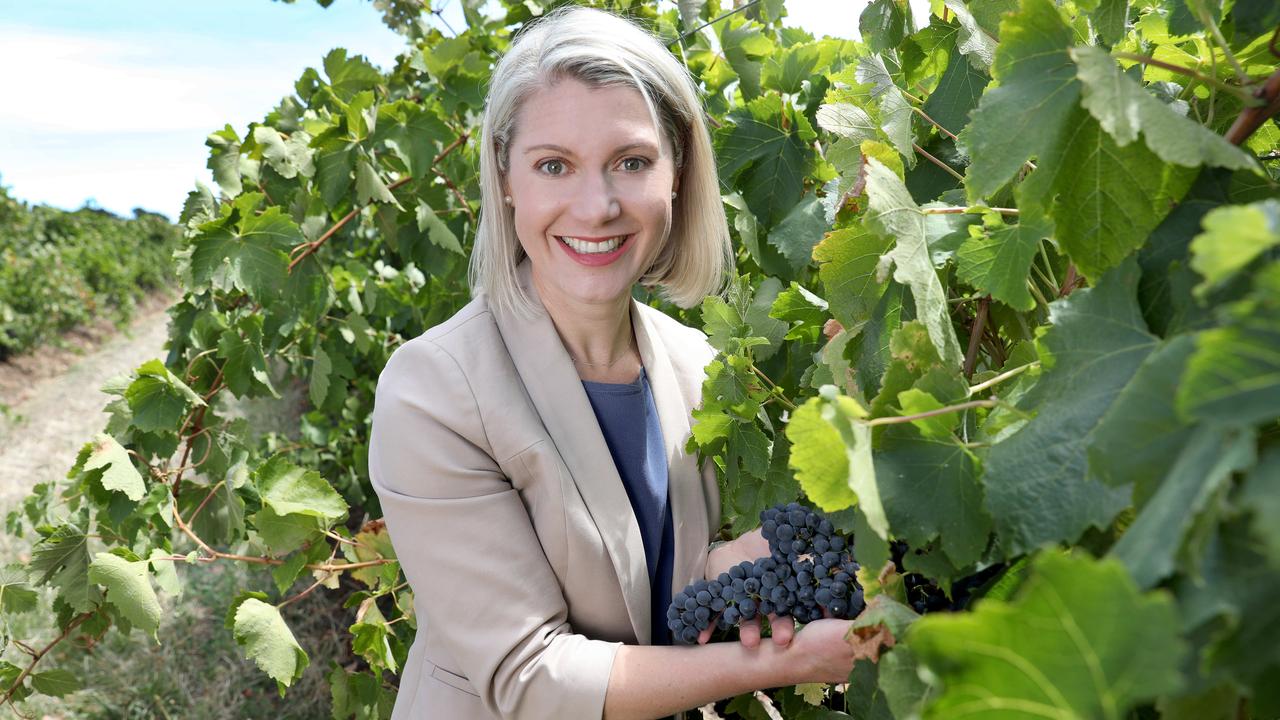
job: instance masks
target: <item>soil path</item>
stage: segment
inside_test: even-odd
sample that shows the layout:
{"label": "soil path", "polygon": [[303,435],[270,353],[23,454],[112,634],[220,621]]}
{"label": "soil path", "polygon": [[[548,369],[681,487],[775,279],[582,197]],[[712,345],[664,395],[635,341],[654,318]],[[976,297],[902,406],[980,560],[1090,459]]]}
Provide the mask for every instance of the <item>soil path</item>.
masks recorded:
{"label": "soil path", "polygon": [[64,477],[81,446],[104,428],[108,416],[102,411],[109,398],[99,390],[107,379],[129,372],[150,358],[164,358],[168,321],[165,311],[172,297],[154,297],[138,308],[136,317],[122,330],[88,342],[73,353],[65,349],[43,349],[12,363],[0,363],[0,407],[7,408],[0,416],[0,509],[10,508],[40,482]]}

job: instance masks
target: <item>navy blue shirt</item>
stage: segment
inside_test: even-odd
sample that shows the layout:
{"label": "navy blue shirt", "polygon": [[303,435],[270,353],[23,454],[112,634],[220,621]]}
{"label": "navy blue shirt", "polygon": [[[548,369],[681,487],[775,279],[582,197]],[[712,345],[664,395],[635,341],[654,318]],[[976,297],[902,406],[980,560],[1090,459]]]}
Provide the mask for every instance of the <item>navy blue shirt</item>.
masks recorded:
{"label": "navy blue shirt", "polygon": [[651,590],[652,645],[671,645],[671,636],[666,620],[666,610],[674,593],[671,588],[674,560],[674,537],[672,516],[668,496],[668,470],[665,446],[654,400],[644,369],[633,383],[582,382],[626,491],[639,526],[644,547]]}

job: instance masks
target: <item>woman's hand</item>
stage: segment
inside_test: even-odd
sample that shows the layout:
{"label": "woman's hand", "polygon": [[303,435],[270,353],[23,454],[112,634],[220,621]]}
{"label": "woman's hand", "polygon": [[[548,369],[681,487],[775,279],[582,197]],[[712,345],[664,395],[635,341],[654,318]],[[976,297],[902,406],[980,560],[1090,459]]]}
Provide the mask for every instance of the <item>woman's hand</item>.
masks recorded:
{"label": "woman's hand", "polygon": [[[709,553],[704,576],[708,580],[716,579],[731,567],[744,561],[751,562],[770,555],[769,543],[763,537],[761,529],[757,528],[733,540],[718,546]],[[775,644],[781,647],[787,647],[795,633],[795,623],[790,616],[769,615],[771,635]],[[758,647],[762,634],[761,621],[757,618],[740,623],[740,640],[746,648]],[[715,626],[714,622],[701,632],[698,641],[699,645],[708,642]]]}
{"label": "woman's hand", "polygon": [[796,666],[798,677],[793,684],[808,682],[819,682],[834,684],[847,682],[855,661],[853,646],[846,639],[852,627],[852,620],[822,619],[807,624],[796,633],[788,652]]}
{"label": "woman's hand", "polygon": [[[795,623],[793,618],[789,616],[769,615],[769,623],[771,634],[774,644],[780,647],[785,647],[790,644],[795,634]],[[762,635],[761,619],[757,616],[748,621],[739,622],[740,641],[746,648],[754,648],[759,645]],[[714,621],[709,627],[701,632],[698,638],[698,644],[704,644],[709,641],[715,626]]]}

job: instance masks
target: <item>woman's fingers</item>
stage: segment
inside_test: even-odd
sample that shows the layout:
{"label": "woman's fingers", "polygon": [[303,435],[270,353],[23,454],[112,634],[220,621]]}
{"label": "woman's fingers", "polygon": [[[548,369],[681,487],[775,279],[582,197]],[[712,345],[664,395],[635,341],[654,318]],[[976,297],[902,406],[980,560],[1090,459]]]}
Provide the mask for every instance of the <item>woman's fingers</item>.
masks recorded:
{"label": "woman's fingers", "polygon": [[760,621],[758,617],[754,617],[750,620],[739,621],[739,629],[740,641],[746,648],[754,648],[758,646],[761,638],[761,632]]}
{"label": "woman's fingers", "polygon": [[714,623],[700,632],[697,641],[698,644],[706,644],[709,640],[712,634],[714,627]]}
{"label": "woman's fingers", "polygon": [[795,624],[793,618],[788,616],[769,615],[772,639],[776,645],[785,647],[790,644],[795,632]]}

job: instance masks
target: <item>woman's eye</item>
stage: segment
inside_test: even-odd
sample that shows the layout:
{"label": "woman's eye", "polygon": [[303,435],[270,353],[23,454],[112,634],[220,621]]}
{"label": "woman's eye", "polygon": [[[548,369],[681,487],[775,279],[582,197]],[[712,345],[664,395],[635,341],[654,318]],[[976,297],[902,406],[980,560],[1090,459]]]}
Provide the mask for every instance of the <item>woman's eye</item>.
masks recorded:
{"label": "woman's eye", "polygon": [[552,159],[544,161],[539,165],[540,169],[545,173],[551,175],[561,175],[564,171],[564,165],[561,161]]}
{"label": "woman's eye", "polygon": [[642,158],[633,158],[625,158],[622,163],[623,169],[629,172],[637,172],[644,169],[647,165],[647,161]]}

